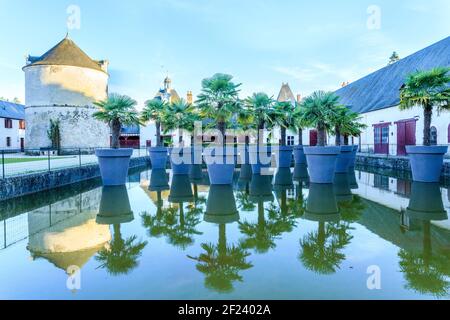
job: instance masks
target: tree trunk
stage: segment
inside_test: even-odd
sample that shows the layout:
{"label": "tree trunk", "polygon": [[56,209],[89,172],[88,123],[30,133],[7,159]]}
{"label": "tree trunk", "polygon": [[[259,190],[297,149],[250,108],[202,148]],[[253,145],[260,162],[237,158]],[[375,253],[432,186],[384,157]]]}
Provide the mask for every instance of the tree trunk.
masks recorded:
{"label": "tree trunk", "polygon": [[431,144],[431,128],[432,110],[432,106],[428,105],[424,107],[424,121],[423,140],[423,145],[426,146],[430,146]]}
{"label": "tree trunk", "polygon": [[[264,121],[260,121],[259,125],[258,126],[257,138],[257,142],[258,148],[261,142],[261,138],[263,138],[264,134],[263,132],[265,124]],[[262,137],[260,137],[260,134],[262,134]]]}
{"label": "tree trunk", "polygon": [[246,147],[249,146],[250,142],[250,138],[249,135],[245,135],[245,145]]}
{"label": "tree trunk", "polygon": [[218,129],[222,136],[222,144],[225,145],[226,141],[226,135],[225,137],[226,131],[225,123],[222,119],[221,121],[218,121],[217,125],[217,129]]}
{"label": "tree trunk", "polygon": [[161,133],[161,124],[158,120],[155,124],[156,126],[156,145],[157,147],[161,147],[162,146]]}
{"label": "tree trunk", "polygon": [[336,146],[340,146],[341,144],[341,136],[340,129],[337,125],[335,128],[335,144]]}
{"label": "tree trunk", "polygon": [[282,146],[286,146],[286,127],[282,126],[280,129],[280,136],[281,134],[280,145]]}
{"label": "tree trunk", "polygon": [[181,129],[179,129],[178,135],[179,133],[179,138],[178,140],[179,146],[183,147],[184,146],[183,143],[183,133]]}
{"label": "tree trunk", "polygon": [[323,125],[319,125],[317,129],[318,133],[318,146],[322,146],[321,147],[325,146],[326,138],[326,133],[325,126]]}
{"label": "tree trunk", "polygon": [[349,136],[348,135],[344,135],[344,145],[349,145]]}
{"label": "tree trunk", "polygon": [[113,149],[117,149],[120,148],[120,142],[119,140],[120,138],[121,124],[119,120],[115,119],[116,120],[113,120],[111,125],[112,135],[112,141],[111,146]]}
{"label": "tree trunk", "polygon": [[303,132],[302,128],[299,128],[298,131],[298,145],[302,146],[303,144]]}

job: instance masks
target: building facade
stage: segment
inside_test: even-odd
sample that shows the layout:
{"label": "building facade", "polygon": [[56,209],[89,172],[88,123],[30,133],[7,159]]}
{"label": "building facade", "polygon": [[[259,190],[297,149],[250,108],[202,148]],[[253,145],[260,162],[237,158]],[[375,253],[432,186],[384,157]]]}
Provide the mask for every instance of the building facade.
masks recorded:
{"label": "building facade", "polygon": [[107,72],[108,61],[95,61],[88,56],[71,40],[66,37],[55,46],[43,55],[38,57],[28,56],[23,70],[25,74],[25,117],[27,128],[25,142],[28,150],[51,147],[51,142],[47,134],[50,124],[50,120],[58,120],[61,139],[61,148],[83,148],[106,147],[110,146],[109,137],[109,129],[107,125],[94,119],[92,115],[97,109],[92,103],[107,98],[108,90],[108,80],[109,76]]}
{"label": "building facade", "polygon": [[23,150],[25,147],[25,109],[24,105],[9,102],[0,100],[0,150]]}
{"label": "building facade", "polygon": [[[354,142],[361,145],[361,150],[377,154],[406,155],[405,145],[422,145],[423,131],[423,108],[417,107],[402,111],[398,108],[400,101],[400,90],[403,85],[407,75],[417,70],[429,70],[436,67],[450,67],[450,36],[409,56],[383,68],[336,91],[342,103],[361,115],[362,121],[367,127],[359,138],[355,138]],[[440,113],[433,112],[431,135],[433,144],[444,145],[450,144],[450,114],[444,111]]]}

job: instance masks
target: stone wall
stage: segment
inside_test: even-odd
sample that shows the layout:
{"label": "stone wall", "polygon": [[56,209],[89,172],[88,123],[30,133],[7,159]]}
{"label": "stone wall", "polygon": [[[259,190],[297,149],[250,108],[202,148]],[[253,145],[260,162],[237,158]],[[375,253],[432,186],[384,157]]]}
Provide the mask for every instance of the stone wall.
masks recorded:
{"label": "stone wall", "polygon": [[[358,166],[392,170],[406,172],[410,173],[411,171],[410,163],[408,157],[393,156],[389,156],[365,155],[357,155],[356,159],[356,163]],[[450,162],[444,162],[441,178],[446,179],[450,179]]]}
{"label": "stone wall", "polygon": [[[44,173],[31,174],[12,177],[0,180],[0,201],[13,198],[59,187],[82,181],[100,177],[100,171],[98,165],[94,164],[75,168],[67,168]],[[132,158],[130,161],[130,168],[134,168],[146,166],[150,165],[149,157]]]}

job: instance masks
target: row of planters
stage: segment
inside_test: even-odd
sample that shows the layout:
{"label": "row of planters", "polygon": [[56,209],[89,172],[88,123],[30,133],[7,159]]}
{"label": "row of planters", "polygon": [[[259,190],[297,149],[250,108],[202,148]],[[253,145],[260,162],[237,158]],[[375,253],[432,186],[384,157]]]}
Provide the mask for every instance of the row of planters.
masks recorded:
{"label": "row of planters", "polygon": [[[95,103],[100,108],[94,116],[110,125],[112,134],[112,149],[101,149],[96,152],[99,162],[104,185],[120,185],[125,183],[132,149],[119,149],[119,137],[123,125],[144,124],[150,121],[155,121],[157,146],[148,149],[153,169],[165,169],[169,151],[172,170],[175,175],[188,174],[190,170],[198,170],[198,165],[202,163],[202,155],[203,149],[199,146],[184,147],[183,131],[194,132],[195,123],[198,121],[209,128],[215,128],[221,137],[225,137],[226,129],[239,129],[246,135],[244,152],[241,156],[242,163],[251,165],[252,174],[261,174],[261,170],[271,166],[272,153],[275,153],[278,168],[290,168],[293,154],[297,165],[308,163],[311,183],[331,183],[335,172],[346,172],[354,159],[356,149],[352,146],[340,146],[341,138],[359,134],[361,128],[357,115],[338,104],[338,97],[331,93],[315,92],[301,103],[295,105],[289,102],[278,102],[264,93],[256,93],[242,102],[238,96],[240,84],[233,83],[231,75],[217,74],[202,81],[202,89],[195,106],[181,99],[170,104],[156,98],[146,102],[144,110],[139,114],[136,109],[136,101],[127,96],[112,94],[106,100]],[[232,155],[223,140],[219,138],[209,151],[209,157],[205,157],[211,184],[216,185],[224,185],[231,184],[235,165],[234,148]],[[302,131],[303,127],[316,127],[318,131],[318,147],[302,147]],[[165,132],[179,130],[179,148],[168,149],[163,146],[161,135],[162,128]],[[264,130],[270,130],[280,126],[281,136],[279,146],[264,145]],[[286,130],[298,130],[300,144],[294,148],[286,145]],[[336,136],[336,147],[325,147],[326,132],[334,127]],[[257,134],[257,145],[250,145],[250,131]],[[348,144],[348,138],[344,138],[344,143]]]}
{"label": "row of planters", "polygon": [[[143,124],[151,120],[155,121],[157,132],[157,146],[149,150],[153,168],[165,168],[169,151],[162,146],[161,131],[162,124],[165,131],[180,130],[178,143],[183,147],[182,130],[194,132],[194,122],[199,121],[210,128],[215,127],[223,138],[227,129],[240,129],[247,133],[242,163],[251,164],[253,174],[260,174],[262,168],[270,166],[272,153],[276,154],[277,167],[281,168],[290,167],[293,152],[296,165],[307,165],[311,182],[316,183],[332,183],[335,173],[344,173],[354,164],[357,146],[348,146],[348,137],[359,135],[364,126],[359,123],[358,115],[339,104],[339,97],[330,92],[317,91],[296,105],[284,102],[277,102],[264,93],[256,93],[242,102],[238,96],[240,84],[232,83],[232,76],[224,74],[217,74],[202,81],[202,90],[195,107],[182,100],[169,104],[157,99],[148,101],[141,115],[135,110],[136,101],[126,96],[111,94],[107,100],[96,103],[100,110],[93,115],[97,118],[110,124],[112,134],[112,149],[97,150],[102,177],[105,185],[119,185],[124,184],[132,149],[119,149],[119,138],[122,125]],[[449,68],[437,68],[429,71],[419,71],[409,75],[400,91],[400,108],[405,109],[420,105],[424,110],[424,131],[423,146],[407,146],[414,180],[422,182],[435,182],[439,181],[444,155],[447,151],[447,146],[430,146],[431,119],[434,107],[438,112],[449,107],[450,95],[449,82],[450,84]],[[234,154],[230,155],[223,140],[219,138],[211,155],[212,161],[207,162],[211,184],[231,184],[235,163]],[[191,163],[202,163],[202,151],[194,148],[180,148],[171,151],[171,163],[174,174],[185,174],[192,168]],[[302,129],[306,127],[315,127],[318,132],[318,147],[302,147]],[[263,143],[263,131],[272,129],[276,126],[281,128],[280,144],[273,148]],[[294,147],[286,146],[286,130],[299,130],[299,145]],[[257,146],[251,146],[247,130],[257,131]],[[326,146],[327,132],[333,132],[336,138],[335,146]],[[344,137],[343,146],[340,138]]]}

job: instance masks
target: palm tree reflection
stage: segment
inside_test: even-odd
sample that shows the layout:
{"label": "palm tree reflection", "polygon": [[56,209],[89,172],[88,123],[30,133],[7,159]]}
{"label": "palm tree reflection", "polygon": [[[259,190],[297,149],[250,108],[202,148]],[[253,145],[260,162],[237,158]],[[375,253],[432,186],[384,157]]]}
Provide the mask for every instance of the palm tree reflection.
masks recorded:
{"label": "palm tree reflection", "polygon": [[210,188],[205,216],[205,221],[218,224],[219,232],[217,244],[209,243],[204,243],[200,245],[204,252],[197,257],[187,256],[191,259],[197,261],[196,269],[205,275],[205,287],[221,292],[231,292],[233,289],[233,282],[238,281],[242,282],[243,278],[240,274],[241,271],[251,268],[252,264],[246,261],[249,255],[241,243],[228,245],[226,237],[226,224],[232,223],[239,220],[239,216],[236,208],[236,204],[232,188],[231,186],[218,186],[210,186]]}

